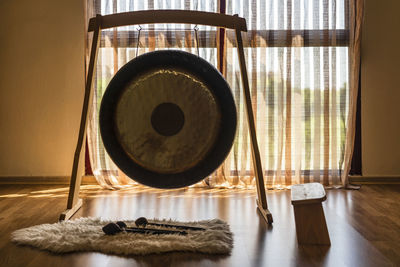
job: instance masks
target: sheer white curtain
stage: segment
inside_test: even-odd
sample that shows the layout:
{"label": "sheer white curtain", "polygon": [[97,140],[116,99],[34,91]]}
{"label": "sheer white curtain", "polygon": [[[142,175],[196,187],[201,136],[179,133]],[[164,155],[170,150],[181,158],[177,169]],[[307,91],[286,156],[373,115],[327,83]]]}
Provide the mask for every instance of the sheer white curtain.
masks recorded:
{"label": "sheer white curtain", "polygon": [[[120,67],[136,56],[152,51],[162,49],[178,49],[193,53],[197,53],[194,25],[168,24],[158,24],[123,27],[102,31],[102,37],[98,55],[97,68],[95,79],[95,94],[92,105],[92,110],[90,114],[88,130],[88,140],[90,160],[93,173],[100,185],[107,188],[117,188],[134,182],[125,176],[110,159],[104,148],[99,131],[98,122],[98,113],[102,96],[110,80]],[[218,4],[217,0],[185,1],[178,0],[172,1],[149,1],[98,0],[88,1],[88,17],[93,17],[96,13],[104,15],[121,12],[156,9],[177,9],[196,10],[212,12],[217,12]],[[212,27],[199,25],[197,33],[200,47],[199,55],[217,67],[217,29]]]}
{"label": "sheer white curtain", "polygon": [[[239,15],[246,18],[249,31],[243,36],[259,145],[267,186],[274,188],[285,187],[295,183],[318,182],[331,186],[341,185],[347,182],[349,152],[353,141],[349,136],[348,124],[352,122],[352,103],[354,96],[348,82],[353,75],[349,70],[351,54],[350,43],[349,0],[272,0],[268,1],[252,0],[226,0],[226,13]],[[254,186],[255,182],[252,168],[249,138],[244,106],[234,32],[227,30],[224,36],[219,35],[220,31],[213,27],[199,26],[200,56],[216,66],[221,55],[224,63],[219,66],[231,87],[234,94],[238,112],[238,123],[237,136],[231,152],[226,160],[217,171],[203,181],[202,185],[236,187]],[[112,188],[131,182],[115,166],[104,151],[98,129],[98,110],[102,95],[109,81],[117,70],[136,55],[138,31],[135,26],[104,30],[99,52],[95,87],[95,95],[88,131],[89,151],[93,172],[101,185]],[[185,9],[218,12],[225,1],[211,0],[140,1],[126,0],[89,0],[88,5],[89,18],[96,13],[106,14],[147,9]],[[196,54],[193,25],[141,25],[139,54],[158,49],[182,49]]]}
{"label": "sheer white curtain", "polygon": [[349,102],[348,107],[349,113],[347,117],[347,125],[344,160],[344,170],[342,173],[342,182],[345,187],[353,189],[360,187],[358,186],[353,186],[349,184],[348,175],[350,171],[351,164],[354,146],[357,102],[360,73],[361,55],[361,27],[363,22],[364,12],[364,0],[354,0],[350,2],[350,33],[349,56],[349,98]]}
{"label": "sheer white curtain", "polygon": [[[348,113],[349,85],[348,55],[349,49],[348,3],[344,0],[319,1],[276,0],[272,1],[232,0],[227,2],[227,13],[239,15],[246,18],[249,30],[245,39],[245,49],[258,137],[263,165],[265,170],[266,182],[270,187],[285,187],[295,183],[319,182],[325,185],[341,185]],[[239,79],[239,69],[233,32],[227,31],[226,76],[235,94],[240,112],[238,137],[226,169],[233,170],[240,180],[246,183],[254,183],[254,176],[251,168],[250,145]]]}

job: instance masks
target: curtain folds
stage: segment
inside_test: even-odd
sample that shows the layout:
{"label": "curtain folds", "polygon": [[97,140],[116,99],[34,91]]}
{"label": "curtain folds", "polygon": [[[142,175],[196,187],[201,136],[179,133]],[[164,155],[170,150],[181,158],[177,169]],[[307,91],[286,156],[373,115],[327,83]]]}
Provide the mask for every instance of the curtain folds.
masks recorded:
{"label": "curtain folds", "polygon": [[[226,9],[220,8],[219,0],[177,0],[173,1],[151,0],[144,1],[122,0],[88,0],[88,18],[93,17],[97,13],[103,14],[150,9],[185,9],[215,12],[225,9],[227,14],[238,14],[246,19],[249,31],[243,35],[253,108],[256,121],[257,135],[267,187],[283,188],[295,183],[318,182],[328,186],[346,185],[354,140],[354,125],[358,80],[362,0],[321,0],[304,1],[284,0],[263,1],[255,0],[226,0]],[[99,184],[107,188],[118,188],[134,182],[118,170],[105,152],[98,129],[98,112],[102,95],[112,77],[119,68],[138,54],[160,49],[180,49],[197,54],[193,25],[158,25],[141,25],[140,36],[137,26],[122,27],[103,31],[98,55],[97,72],[95,76],[95,94],[90,115],[88,130],[89,155],[93,172]],[[220,168],[197,185],[232,187],[250,187],[256,185],[251,162],[250,143],[244,105],[234,31],[229,30],[223,31],[207,26],[199,26],[198,34],[200,56],[221,70],[232,89],[238,110],[238,130],[232,150]]]}
{"label": "curtain folds", "polygon": [[[106,188],[114,189],[135,183],[121,172],[108,156],[104,148],[99,131],[98,122],[99,110],[102,96],[110,80],[120,67],[136,56],[152,51],[162,49],[178,49],[193,53],[197,53],[194,25],[168,24],[158,24],[156,25],[148,25],[132,26],[103,30],[98,56],[94,95],[88,128],[88,141],[91,166],[95,177],[99,184]],[[93,17],[96,13],[104,15],[120,12],[159,9],[175,9],[196,10],[212,12],[218,12],[218,0],[187,1],[164,1],[150,0],[146,1],[96,0],[89,0],[88,17]],[[218,38],[217,29],[213,27],[198,25],[199,55],[217,68],[218,57],[217,42]]]}
{"label": "curtain folds", "polygon": [[350,4],[350,16],[351,26],[350,32],[349,59],[350,63],[349,66],[350,84],[349,105],[348,125],[346,135],[346,143],[344,157],[344,169],[342,173],[342,185],[349,188],[355,188],[349,184],[348,177],[350,170],[353,153],[354,145],[356,121],[356,114],[359,82],[361,62],[361,27],[363,22],[364,10],[364,0],[353,0]]}
{"label": "curtain folds", "polygon": [[[341,186],[344,167],[345,148],[349,143],[346,132],[348,124],[349,108],[349,34],[348,1],[293,1],[289,0],[277,1],[227,1],[227,12],[233,14],[237,13],[246,18],[249,30],[245,39],[247,64],[252,96],[253,108],[255,114],[258,139],[267,185],[273,188],[286,187],[296,183],[319,182],[327,186]],[[246,120],[242,104],[243,98],[239,86],[239,70],[233,33],[227,30],[226,76],[235,94],[240,112],[238,137],[232,152],[229,169],[244,183],[254,183],[254,175],[251,168],[250,145]]]}

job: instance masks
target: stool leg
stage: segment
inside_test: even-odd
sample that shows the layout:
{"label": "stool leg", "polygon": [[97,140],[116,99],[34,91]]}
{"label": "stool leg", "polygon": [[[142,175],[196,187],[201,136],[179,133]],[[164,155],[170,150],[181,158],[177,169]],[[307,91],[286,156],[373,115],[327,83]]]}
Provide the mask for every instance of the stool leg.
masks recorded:
{"label": "stool leg", "polygon": [[321,203],[317,203],[313,204],[294,205],[294,210],[296,229],[298,244],[303,245],[307,244],[324,245],[330,245],[330,240],[325,218],[323,208]]}

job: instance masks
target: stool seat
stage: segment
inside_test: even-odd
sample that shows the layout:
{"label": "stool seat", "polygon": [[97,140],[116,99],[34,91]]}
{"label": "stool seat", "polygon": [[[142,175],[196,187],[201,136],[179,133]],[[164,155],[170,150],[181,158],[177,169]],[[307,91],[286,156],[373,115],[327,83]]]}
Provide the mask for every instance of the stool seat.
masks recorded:
{"label": "stool seat", "polygon": [[326,200],[326,194],[324,188],[321,184],[317,183],[310,183],[308,184],[302,184],[292,185],[291,190],[291,201],[293,205],[304,204],[319,203]]}

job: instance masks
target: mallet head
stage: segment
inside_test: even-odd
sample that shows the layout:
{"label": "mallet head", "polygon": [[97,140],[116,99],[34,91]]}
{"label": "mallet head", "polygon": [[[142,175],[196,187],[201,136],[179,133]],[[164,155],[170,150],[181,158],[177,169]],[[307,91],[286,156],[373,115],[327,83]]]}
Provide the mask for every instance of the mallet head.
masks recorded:
{"label": "mallet head", "polygon": [[144,217],[139,217],[139,218],[135,220],[135,222],[136,226],[140,227],[141,226],[146,227],[147,223],[148,225],[148,220]]}
{"label": "mallet head", "polygon": [[119,225],[115,223],[110,223],[106,225],[102,228],[102,229],[105,234],[109,235],[113,235],[122,231],[123,231]]}

